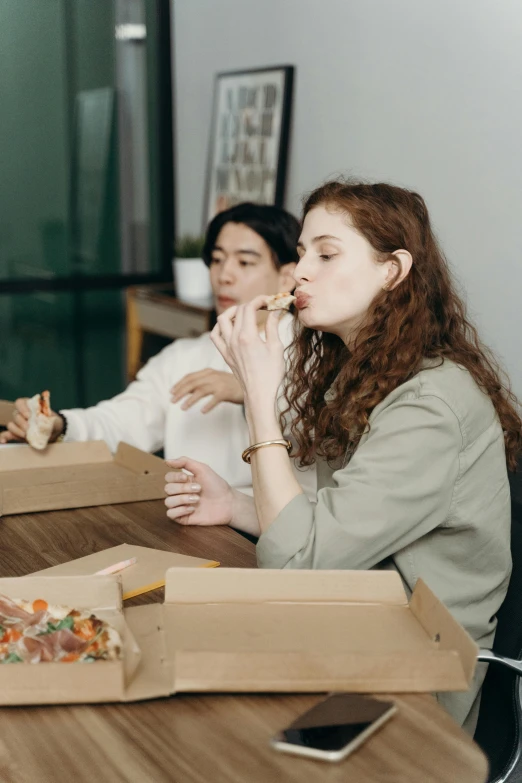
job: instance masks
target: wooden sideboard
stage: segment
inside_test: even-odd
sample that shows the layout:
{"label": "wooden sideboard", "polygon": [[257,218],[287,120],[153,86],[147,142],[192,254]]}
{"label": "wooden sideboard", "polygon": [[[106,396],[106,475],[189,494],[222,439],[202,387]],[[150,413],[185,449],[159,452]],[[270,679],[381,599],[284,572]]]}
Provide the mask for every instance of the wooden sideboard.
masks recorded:
{"label": "wooden sideboard", "polygon": [[144,333],[149,333],[172,339],[198,336],[210,328],[214,306],[211,301],[198,304],[186,302],[175,297],[173,289],[165,284],[152,285],[129,287],[126,292],[127,369],[128,382],[133,380],[143,362],[142,354]]}

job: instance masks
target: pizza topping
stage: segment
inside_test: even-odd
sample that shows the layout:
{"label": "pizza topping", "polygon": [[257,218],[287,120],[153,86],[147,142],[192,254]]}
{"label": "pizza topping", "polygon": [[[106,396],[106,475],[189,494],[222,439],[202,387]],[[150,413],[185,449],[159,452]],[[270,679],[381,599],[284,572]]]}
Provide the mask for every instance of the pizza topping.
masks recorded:
{"label": "pizza topping", "polygon": [[47,602],[40,599],[32,602],[11,599],[5,596],[0,596],[0,663],[24,662],[29,663],[72,661],[93,662],[99,660],[113,660],[121,658],[121,641],[118,633],[105,622],[93,615],[60,606],[49,606]]}
{"label": "pizza topping", "polygon": [[4,596],[0,596],[0,622],[3,624],[13,622],[21,619],[23,620],[28,618],[28,612],[20,608],[10,599]]}
{"label": "pizza topping", "polygon": [[88,645],[86,642],[76,637],[75,634],[68,629],[62,630],[40,634],[36,637],[30,636],[24,636],[21,642],[18,644],[16,653],[21,657],[23,661],[34,663],[45,661],[49,662],[60,660],[68,654],[73,653],[83,653]]}
{"label": "pizza topping", "polygon": [[40,635],[44,635],[65,629],[70,630],[74,629],[74,620],[70,615],[63,619],[56,622],[47,621],[47,630],[40,632]]}
{"label": "pizza topping", "polygon": [[39,405],[41,414],[48,417],[51,416],[50,399],[50,391],[43,391],[39,396]]}

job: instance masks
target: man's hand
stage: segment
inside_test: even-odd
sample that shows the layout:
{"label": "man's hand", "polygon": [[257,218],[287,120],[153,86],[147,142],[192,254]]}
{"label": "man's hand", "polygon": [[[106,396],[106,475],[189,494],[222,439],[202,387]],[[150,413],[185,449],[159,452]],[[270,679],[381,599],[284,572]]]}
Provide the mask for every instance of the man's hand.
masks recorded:
{"label": "man's hand", "polygon": [[[4,444],[10,442],[26,442],[26,438],[30,414],[30,410],[28,404],[28,398],[20,398],[15,401],[14,411],[11,421],[7,423],[7,430],[0,432],[0,444]],[[49,442],[54,442],[63,430],[63,423],[62,418],[53,411],[50,412],[54,417],[53,431]]]}
{"label": "man's hand", "polygon": [[[226,481],[217,474],[206,464],[184,457],[173,460],[169,460],[165,463],[173,470],[165,475],[166,482],[165,491],[167,495],[165,503],[168,509],[167,516],[181,524],[210,526],[215,525],[227,525],[232,521],[234,497],[233,490]],[[190,471],[189,475],[183,471]]]}
{"label": "man's hand", "polygon": [[171,401],[175,403],[186,397],[181,406],[181,410],[187,410],[204,397],[210,396],[211,398],[201,409],[201,413],[207,413],[222,402],[231,402],[237,404],[243,404],[243,393],[239,383],[232,373],[210,369],[206,369],[184,376],[171,390]]}

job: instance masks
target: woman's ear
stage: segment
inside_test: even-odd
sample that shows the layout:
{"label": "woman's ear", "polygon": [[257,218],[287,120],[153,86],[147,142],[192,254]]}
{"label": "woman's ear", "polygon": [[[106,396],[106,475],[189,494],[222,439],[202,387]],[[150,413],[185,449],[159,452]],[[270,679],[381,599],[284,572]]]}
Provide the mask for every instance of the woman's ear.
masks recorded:
{"label": "woman's ear", "polygon": [[297,265],[294,261],[281,266],[279,270],[279,292],[292,292],[295,287],[296,282],[293,276],[293,273]]}
{"label": "woman's ear", "polygon": [[400,249],[393,252],[387,263],[388,268],[385,283],[383,287],[384,290],[392,290],[402,282],[407,276],[411,269],[413,261],[411,254],[406,250]]}

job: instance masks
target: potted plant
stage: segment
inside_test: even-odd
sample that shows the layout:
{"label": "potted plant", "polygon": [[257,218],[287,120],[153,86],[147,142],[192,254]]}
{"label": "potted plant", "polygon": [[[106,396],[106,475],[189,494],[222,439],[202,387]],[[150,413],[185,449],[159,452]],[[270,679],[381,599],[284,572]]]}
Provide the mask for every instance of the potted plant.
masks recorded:
{"label": "potted plant", "polygon": [[204,236],[185,234],[176,240],[175,245],[173,265],[174,288],[178,298],[186,301],[207,304],[211,298],[212,294],[208,269],[202,259],[202,252],[204,244]]}

